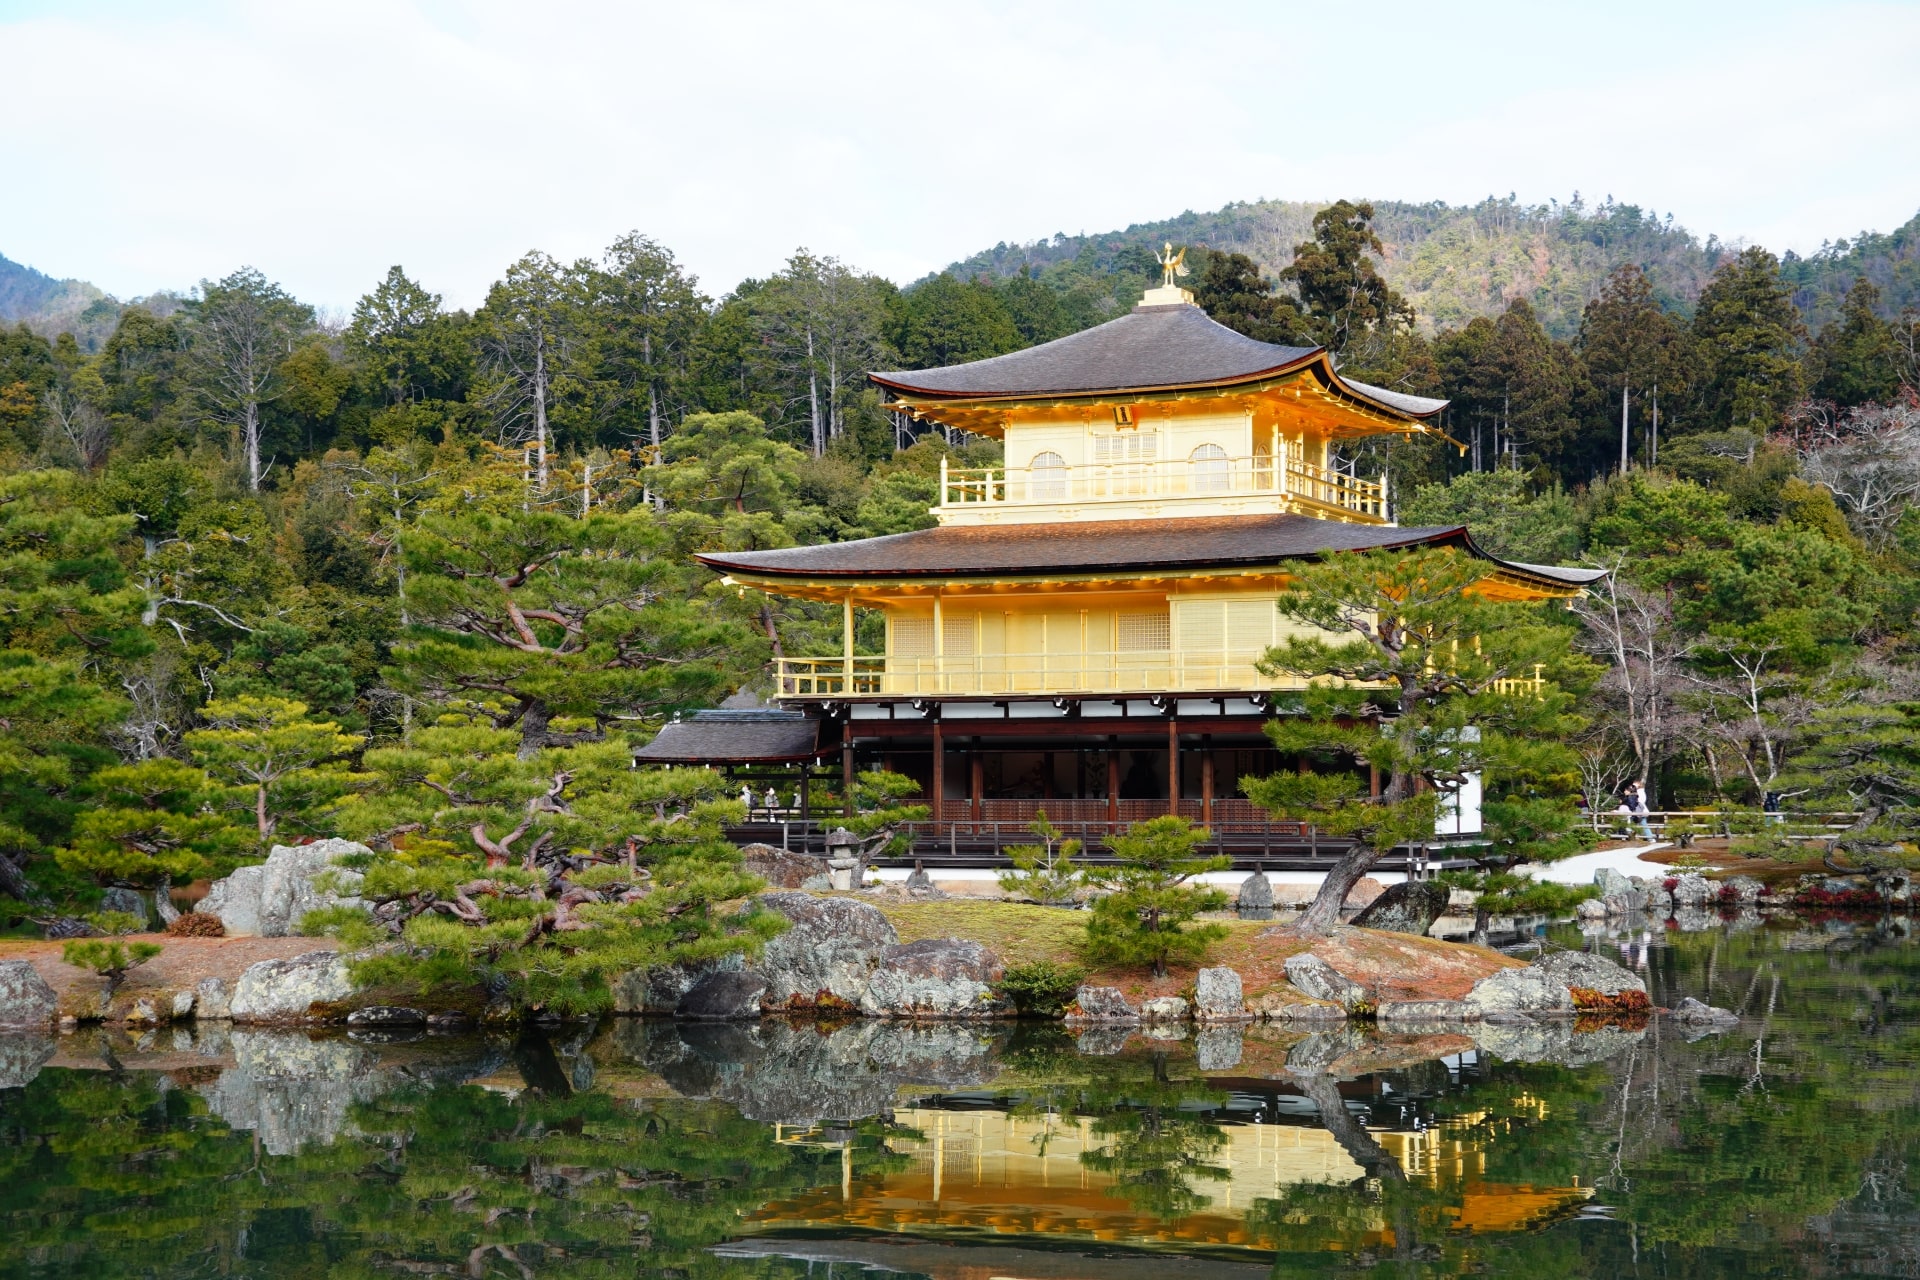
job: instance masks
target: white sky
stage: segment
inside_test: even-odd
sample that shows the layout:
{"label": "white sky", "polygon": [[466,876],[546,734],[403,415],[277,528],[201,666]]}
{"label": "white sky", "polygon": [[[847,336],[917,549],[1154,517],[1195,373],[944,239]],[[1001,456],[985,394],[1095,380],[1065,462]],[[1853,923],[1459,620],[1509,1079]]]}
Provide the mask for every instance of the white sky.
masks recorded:
{"label": "white sky", "polygon": [[1515,191],[1526,202],[1607,195],[1672,214],[1694,231],[1804,251],[1865,228],[1887,231],[1920,211],[1920,4],[1611,2],[1603,4],[1049,3],[594,3],[589,0],[233,0],[229,4],[0,0],[0,252],[57,276],[81,276],[124,298],[255,265],[312,303],[345,309],[396,261],[456,305],[474,305],[508,262],[533,247],[570,259],[637,228],[670,246],[713,294],[774,269],[799,245],[905,281],[997,241],[1109,229],[1240,199],[1361,197],[1462,202]]}

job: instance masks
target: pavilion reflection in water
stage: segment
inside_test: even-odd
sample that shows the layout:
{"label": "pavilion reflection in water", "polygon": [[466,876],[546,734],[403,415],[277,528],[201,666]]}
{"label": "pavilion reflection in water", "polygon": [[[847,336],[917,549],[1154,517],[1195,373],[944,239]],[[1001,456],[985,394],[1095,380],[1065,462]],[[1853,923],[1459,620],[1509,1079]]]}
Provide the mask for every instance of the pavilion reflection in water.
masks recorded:
{"label": "pavilion reflection in water", "polygon": [[[769,1203],[754,1216],[755,1230],[774,1233],[847,1232],[895,1233],[954,1241],[1027,1237],[1142,1248],[1170,1246],[1259,1250],[1274,1245],[1266,1225],[1272,1202],[1305,1183],[1350,1186],[1367,1181],[1368,1173],[1321,1122],[1307,1098],[1268,1092],[1249,1118],[1239,1105],[1230,1119],[1186,1115],[1182,1120],[1207,1134],[1185,1179],[1197,1208],[1172,1214],[1143,1211],[1120,1178],[1092,1167],[1115,1144],[1096,1117],[1024,1110],[958,1097],[928,1099],[896,1110],[884,1169],[862,1170],[865,1157],[836,1130],[782,1128],[780,1141],[841,1148],[842,1180],[799,1198]],[[1487,1181],[1483,1131],[1473,1115],[1397,1129],[1369,1129],[1411,1182],[1439,1194],[1449,1232],[1506,1232],[1533,1229],[1574,1213],[1593,1196],[1592,1188],[1537,1186]],[[1349,1249],[1390,1244],[1393,1233],[1384,1211],[1370,1229],[1339,1242]]]}

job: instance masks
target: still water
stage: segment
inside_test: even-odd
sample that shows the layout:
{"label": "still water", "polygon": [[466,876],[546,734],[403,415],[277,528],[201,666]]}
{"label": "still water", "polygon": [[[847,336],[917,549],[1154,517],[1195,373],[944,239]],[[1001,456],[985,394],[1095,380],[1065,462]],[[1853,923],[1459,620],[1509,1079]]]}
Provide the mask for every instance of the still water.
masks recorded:
{"label": "still water", "polygon": [[1920,1276],[1920,953],[1905,919],[1758,924],[1754,919],[1695,931],[1554,936],[1642,967],[1658,1005],[1692,995],[1743,1012],[1739,1029],[1692,1040],[1668,1022],[1390,1036],[1250,1030],[1172,1039],[864,1023],[685,1026],[623,1019],[511,1038],[181,1031],[0,1042],[0,1277],[810,1277],[814,1279],[1344,1276]]}

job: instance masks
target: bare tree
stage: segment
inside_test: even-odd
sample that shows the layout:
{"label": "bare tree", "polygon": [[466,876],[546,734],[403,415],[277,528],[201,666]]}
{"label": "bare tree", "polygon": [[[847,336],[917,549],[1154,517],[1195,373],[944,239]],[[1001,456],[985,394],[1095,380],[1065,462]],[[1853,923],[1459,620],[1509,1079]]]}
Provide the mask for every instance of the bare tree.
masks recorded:
{"label": "bare tree", "polygon": [[1680,634],[1665,596],[1633,585],[1622,576],[1618,561],[1571,606],[1584,625],[1578,646],[1608,665],[1599,687],[1605,711],[1622,734],[1635,762],[1634,780],[1644,789],[1683,734],[1686,713],[1679,699],[1687,684],[1685,664],[1694,646]]}
{"label": "bare tree", "polygon": [[812,454],[822,456],[829,441],[846,431],[845,407],[867,371],[880,365],[885,347],[881,332],[885,311],[877,282],[831,257],[817,258],[802,248],[756,297],[755,315],[766,347],[783,369],[795,377],[794,400],[806,399]]}
{"label": "bare tree", "polygon": [[1718,785],[1725,782],[1723,762],[1734,763],[1761,798],[1773,791],[1791,750],[1807,728],[1820,701],[1818,693],[1778,664],[1782,646],[1776,642],[1748,644],[1725,640],[1707,640],[1698,647],[1716,654],[1726,674],[1691,676],[1696,692],[1690,700],[1698,710],[1702,747]]}
{"label": "bare tree", "polygon": [[280,397],[286,388],[278,370],[297,340],[313,323],[313,309],[298,302],[250,266],[216,283],[202,282],[199,298],[187,306],[191,319],[189,358],[196,395],[208,419],[233,429],[240,437],[248,488],[257,491],[266,473],[262,463],[262,408]]}
{"label": "bare tree", "polygon": [[60,462],[90,473],[104,463],[111,440],[111,429],[105,417],[87,400],[69,390],[64,392],[58,387],[50,389],[47,398],[48,409],[56,433],[48,443],[53,446]]}
{"label": "bare tree", "polygon": [[1862,405],[1834,418],[1810,409],[1796,416],[1795,442],[1804,476],[1828,489],[1848,516],[1850,524],[1865,541],[1877,548],[1885,545],[1902,515],[1920,499],[1920,396],[1909,390],[1898,402],[1886,405]]}

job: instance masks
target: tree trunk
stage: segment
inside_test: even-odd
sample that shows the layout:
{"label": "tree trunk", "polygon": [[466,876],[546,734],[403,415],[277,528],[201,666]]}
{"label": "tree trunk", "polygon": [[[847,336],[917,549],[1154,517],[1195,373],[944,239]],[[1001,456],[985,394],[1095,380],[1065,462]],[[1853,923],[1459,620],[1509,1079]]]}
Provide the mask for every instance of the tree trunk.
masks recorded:
{"label": "tree trunk", "polygon": [[34,897],[31,887],[25,878],[22,869],[4,854],[0,854],[0,891],[17,900],[30,901]]}
{"label": "tree trunk", "polygon": [[824,455],[825,446],[818,388],[818,372],[814,362],[815,357],[813,332],[810,325],[806,332],[811,426],[813,453],[816,458]]}
{"label": "tree trunk", "polygon": [[268,815],[268,787],[263,783],[256,786],[255,813],[259,835],[263,846],[272,834],[273,824]]}
{"label": "tree trunk", "polygon": [[1364,841],[1358,841],[1329,871],[1314,899],[1305,912],[1289,926],[1296,932],[1308,935],[1324,935],[1339,923],[1340,912],[1352,888],[1380,860],[1381,854]]}
{"label": "tree trunk", "polygon": [[544,333],[536,336],[534,354],[535,359],[533,404],[535,418],[538,492],[544,493],[547,487],[548,469],[547,435],[548,431],[547,408],[548,379],[546,367]]}
{"label": "tree trunk", "polygon": [[1621,405],[1621,441],[1620,474],[1625,475],[1629,467],[1629,390],[1627,385],[1623,382]]}
{"label": "tree trunk", "polygon": [[248,399],[244,408],[243,443],[250,491],[258,492],[261,477],[260,460],[260,433],[259,406],[257,401]]}

